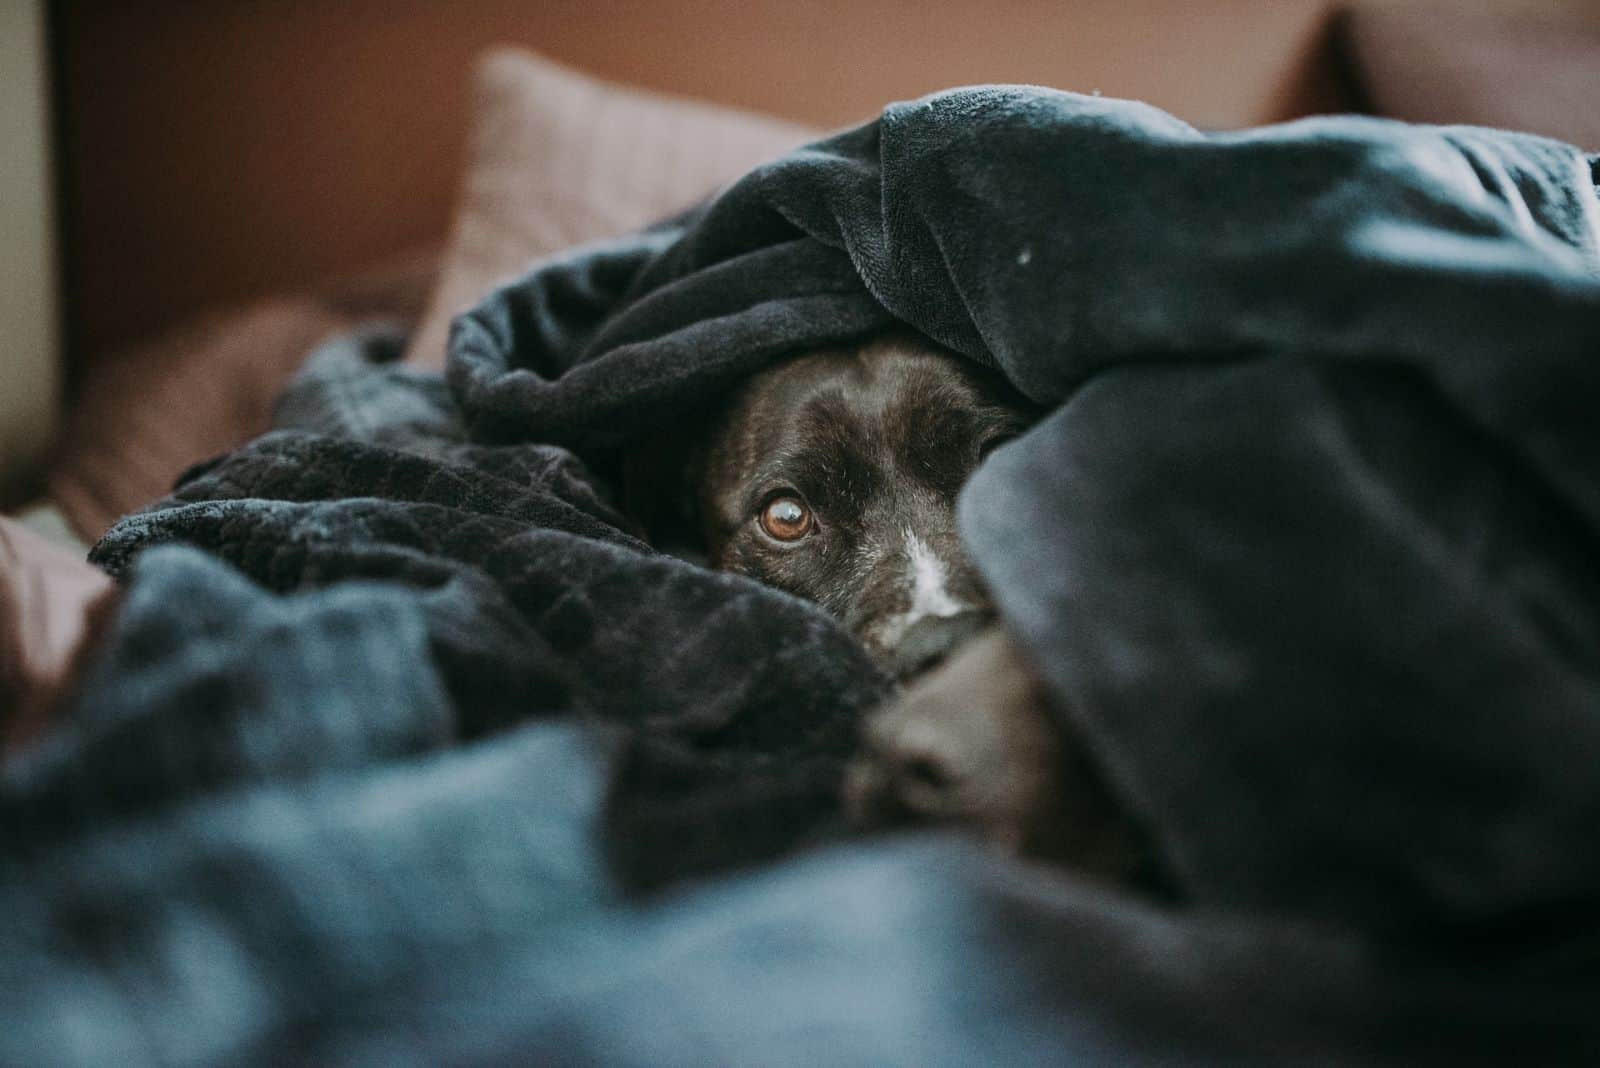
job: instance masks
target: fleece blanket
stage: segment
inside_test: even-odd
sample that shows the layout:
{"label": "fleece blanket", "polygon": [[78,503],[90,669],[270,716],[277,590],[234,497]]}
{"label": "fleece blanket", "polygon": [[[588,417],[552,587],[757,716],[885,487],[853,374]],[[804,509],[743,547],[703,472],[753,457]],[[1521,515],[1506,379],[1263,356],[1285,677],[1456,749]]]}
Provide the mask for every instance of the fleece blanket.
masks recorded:
{"label": "fleece blanket", "polygon": [[[285,400],[276,432],[186,475],[172,496],[113,528],[93,557],[127,583],[125,602],[60,734],[3,770],[2,1061],[247,1060],[657,1063],[1171,1061],[1303,1058],[1350,1063],[1556,1061],[1596,1049],[1600,784],[1600,435],[1600,218],[1595,161],[1567,145],[1515,134],[1332,117],[1242,133],[1203,133],[1146,106],[1028,88],[983,87],[918,100],[759,169],[702,207],[641,234],[541,264],[456,322],[447,383],[393,367],[398,339],[379,330],[320,352]],[[866,335],[899,321],[1002,373],[1052,414],[985,464],[962,495],[963,532],[1002,610],[1170,874],[1172,900],[1160,902],[977,854],[946,835],[841,844],[834,793],[859,717],[889,690],[845,633],[807,604],[651,550],[615,510],[610,481],[618,450],[682,431],[725,387],[789,354]]]}

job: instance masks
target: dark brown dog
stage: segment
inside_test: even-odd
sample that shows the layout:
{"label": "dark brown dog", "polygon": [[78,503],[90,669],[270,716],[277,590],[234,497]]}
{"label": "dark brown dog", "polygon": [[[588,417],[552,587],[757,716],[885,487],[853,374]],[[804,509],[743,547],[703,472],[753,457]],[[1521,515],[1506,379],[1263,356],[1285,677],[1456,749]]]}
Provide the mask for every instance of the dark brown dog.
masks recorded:
{"label": "dark brown dog", "polygon": [[709,438],[697,479],[699,513],[710,563],[817,602],[844,622],[876,658],[903,678],[931,667],[991,618],[990,605],[956,530],[954,505],[959,490],[989,450],[1019,433],[1033,417],[1026,403],[997,376],[908,332],[882,337],[857,348],[809,354],[755,376],[732,398]]}
{"label": "dark brown dog", "polygon": [[955,497],[988,451],[1024,430],[1037,413],[1000,378],[910,332],[880,337],[858,347],[808,354],[754,376],[726,403],[687,460],[695,514],[709,563],[813,600],[841,619],[877,659],[912,687],[867,722],[862,751],[846,782],[846,809],[862,828],[909,822],[960,824],[1012,851],[1059,860],[1110,878],[1122,879],[1136,864],[1140,851],[1092,769],[1050,715],[1046,692],[1009,639],[994,625],[992,607],[956,531]]}

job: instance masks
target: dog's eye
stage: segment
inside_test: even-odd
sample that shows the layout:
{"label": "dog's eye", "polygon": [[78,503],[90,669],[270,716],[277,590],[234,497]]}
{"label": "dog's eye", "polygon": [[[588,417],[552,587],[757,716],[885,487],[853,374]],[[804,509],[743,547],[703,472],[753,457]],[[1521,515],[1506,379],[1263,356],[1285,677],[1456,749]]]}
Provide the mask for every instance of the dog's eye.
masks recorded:
{"label": "dog's eye", "polygon": [[810,533],[814,524],[812,513],[806,505],[796,497],[784,495],[776,497],[767,503],[760,515],[760,524],[765,533],[778,541],[796,541]]}

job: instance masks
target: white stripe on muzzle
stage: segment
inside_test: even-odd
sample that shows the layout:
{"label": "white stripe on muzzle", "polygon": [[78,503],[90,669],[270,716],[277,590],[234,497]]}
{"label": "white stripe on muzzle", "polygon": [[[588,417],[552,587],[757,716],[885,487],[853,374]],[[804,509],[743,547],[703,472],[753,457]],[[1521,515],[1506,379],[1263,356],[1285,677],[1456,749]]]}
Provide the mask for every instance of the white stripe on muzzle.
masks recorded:
{"label": "white stripe on muzzle", "polygon": [[968,607],[955,600],[948,591],[948,571],[943,561],[916,535],[908,531],[906,535],[906,546],[912,581],[911,603],[905,613],[905,629],[926,617],[946,617],[956,615]]}

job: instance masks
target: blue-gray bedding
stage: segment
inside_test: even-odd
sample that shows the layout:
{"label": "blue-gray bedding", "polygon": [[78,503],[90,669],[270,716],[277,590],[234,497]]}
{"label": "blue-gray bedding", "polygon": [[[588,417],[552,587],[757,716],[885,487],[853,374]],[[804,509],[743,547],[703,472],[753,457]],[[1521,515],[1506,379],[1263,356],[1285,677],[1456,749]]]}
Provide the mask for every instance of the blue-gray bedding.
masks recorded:
{"label": "blue-gray bedding", "polygon": [[[381,333],[323,349],[284,399],[278,431],[187,475],[172,497],[112,529],[94,558],[127,581],[126,601],[61,733],[0,778],[0,1062],[903,1063],[1301,1059],[1356,1063],[1554,1062],[1600,1048],[1600,848],[1600,217],[1595,161],[1567,145],[1509,133],[1327,118],[1243,133],[1205,134],[1140,104],[990,86],[922,99],[759,169],[700,209],[641,234],[543,264],[457,321],[447,384],[384,364],[397,342]],[[888,690],[848,637],[809,605],[650,551],[609,503],[614,451],[673,431],[741,375],[805,348],[860,337],[897,319],[1002,372],[1052,414],[985,464],[962,497],[963,531],[1007,618],[1171,871],[1175,902],[1158,904],[974,853],[948,837],[837,843],[832,796],[858,717]]]}

